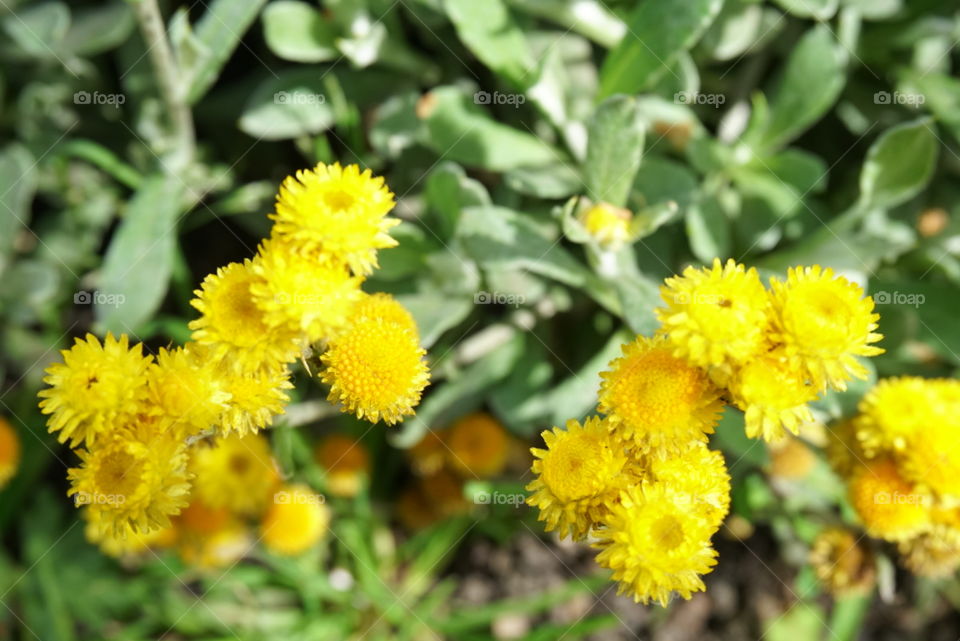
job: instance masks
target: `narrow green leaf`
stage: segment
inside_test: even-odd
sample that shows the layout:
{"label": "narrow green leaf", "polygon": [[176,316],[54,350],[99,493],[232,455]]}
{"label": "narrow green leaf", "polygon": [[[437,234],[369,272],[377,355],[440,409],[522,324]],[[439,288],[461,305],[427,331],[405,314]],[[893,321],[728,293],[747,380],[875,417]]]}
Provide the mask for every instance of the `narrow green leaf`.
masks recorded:
{"label": "narrow green leaf", "polygon": [[693,253],[700,261],[709,264],[716,257],[723,258],[730,255],[731,241],[731,235],[729,222],[721,205],[716,199],[711,197],[696,203],[687,210],[686,221],[687,233]]}
{"label": "narrow green leaf", "polygon": [[516,88],[520,89],[528,85],[530,72],[534,63],[523,33],[516,24],[503,0],[445,0],[443,5],[461,40],[479,60],[496,73],[500,74]]}
{"label": "narrow green leaf", "polygon": [[37,185],[37,175],[34,158],[26,148],[18,144],[13,144],[0,149],[0,274],[7,266],[18,233],[29,224],[31,215],[30,207]]}
{"label": "narrow green leaf", "polygon": [[600,99],[605,98],[616,93],[634,94],[650,85],[666,72],[679,53],[692,47],[717,16],[723,4],[723,0],[686,0],[680,3],[673,0],[645,0],[638,4],[627,20],[627,33],[607,57],[602,66],[600,81]]}
{"label": "narrow green leaf", "polygon": [[642,158],[644,138],[644,128],[636,100],[631,97],[619,95],[611,97],[599,105],[593,117],[588,124],[588,147],[583,169],[588,198],[596,202],[605,202],[620,207],[625,206]]}

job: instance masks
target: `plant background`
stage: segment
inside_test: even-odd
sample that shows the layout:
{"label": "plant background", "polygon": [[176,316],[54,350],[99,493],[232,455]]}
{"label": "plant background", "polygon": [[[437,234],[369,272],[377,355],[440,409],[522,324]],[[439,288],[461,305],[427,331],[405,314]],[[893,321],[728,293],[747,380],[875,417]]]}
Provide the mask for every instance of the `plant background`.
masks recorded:
{"label": "plant background", "polygon": [[[0,412],[16,426],[24,446],[20,471],[0,496],[0,638],[39,639],[427,639],[491,639],[527,622],[523,639],[714,638],[741,639],[957,638],[960,582],[913,579],[883,556],[878,593],[834,602],[822,595],[806,563],[806,547],[823,523],[848,513],[840,484],[821,461],[802,484],[770,479],[766,446],[743,439],[741,418],[729,410],[716,437],[734,476],[734,513],[748,538],[719,534],[720,567],[707,578],[708,593],[664,611],[613,598],[612,585],[594,573],[589,552],[546,538],[526,507],[482,506],[411,537],[397,534],[388,507],[403,469],[401,449],[473,409],[491,411],[514,435],[535,444],[539,431],[592,411],[599,372],[632,334],[653,331],[658,282],[689,264],[730,256],[772,275],[796,264],[829,264],[861,283],[877,298],[886,353],[868,363],[876,375],[954,376],[960,363],[959,82],[955,73],[960,16],[950,4],[931,0],[645,0],[639,2],[588,0],[204,0],[160,3],[170,50],[137,27],[155,2],[0,0]],[[325,408],[317,383],[301,371],[289,420],[270,435],[285,470],[309,470],[311,441],[334,428],[362,435],[377,469],[369,494],[336,504],[329,558],[259,558],[214,575],[199,574],[167,557],[124,568],[85,543],[63,480],[73,455],[45,433],[35,402],[43,369],[76,334],[124,331],[154,347],[187,339],[191,291],[216,266],[254,254],[279,181],[297,169],[335,160],[371,167],[398,195],[399,247],[386,251],[368,289],[392,292],[414,312],[429,351],[435,379],[416,417],[396,429],[366,426]],[[600,249],[575,218],[578,196],[634,210],[636,241],[615,253]],[[870,381],[818,403],[821,419],[848,415]],[[325,568],[346,567],[357,582],[347,593],[332,588]],[[520,491],[522,478],[467,489]]]}

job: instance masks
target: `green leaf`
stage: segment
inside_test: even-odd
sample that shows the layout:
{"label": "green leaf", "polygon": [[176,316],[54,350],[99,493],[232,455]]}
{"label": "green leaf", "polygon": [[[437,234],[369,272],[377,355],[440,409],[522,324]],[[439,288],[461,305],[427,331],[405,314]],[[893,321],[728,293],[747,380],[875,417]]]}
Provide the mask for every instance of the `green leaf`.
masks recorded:
{"label": "green leaf", "polygon": [[707,52],[715,60],[731,60],[743,54],[755,44],[758,37],[763,34],[763,9],[759,4],[743,0],[727,0],[719,16],[702,38],[698,48]]}
{"label": "green leaf", "polygon": [[909,82],[917,87],[924,100],[925,105],[931,110],[939,122],[943,123],[950,131],[956,140],[960,141],[960,80],[940,74],[917,74],[909,77]]}
{"label": "green leaf", "polygon": [[600,0],[580,0],[573,2],[566,0],[510,0],[510,4],[520,10],[553,22],[582,35],[607,48],[612,48],[621,40],[626,32],[626,26],[622,20],[607,7],[606,3]]}
{"label": "green leaf", "polygon": [[336,27],[317,8],[299,0],[280,0],[267,5],[262,14],[264,38],[271,51],[280,58],[297,62],[320,62],[335,59],[338,54],[334,41],[336,37]]}
{"label": "green leaf", "polygon": [[260,139],[273,140],[289,139],[309,134],[315,134],[330,127],[334,121],[334,116],[326,96],[322,82],[322,73],[316,68],[306,67],[295,70],[282,72],[278,77],[269,78],[257,87],[250,96],[239,121],[239,128],[249,135]]}
{"label": "green leaf", "polygon": [[831,638],[837,641],[855,641],[859,638],[863,624],[873,601],[873,592],[868,594],[847,596],[837,599],[829,620],[829,628],[831,632]]}
{"label": "green leaf", "polygon": [[525,87],[529,79],[529,73],[535,64],[522,32],[517,26],[503,0],[445,0],[443,6],[461,40],[479,60],[496,73],[501,75],[517,88]]}
{"label": "green leaf", "polygon": [[425,96],[424,120],[427,128],[425,144],[446,159],[457,161],[465,165],[485,168],[495,171],[504,171],[518,167],[549,165],[564,160],[564,156],[538,137],[497,122],[481,109],[473,99],[468,97],[455,87],[445,86],[435,89]]}
{"label": "green leaf", "polygon": [[819,21],[829,20],[836,12],[839,4],[838,0],[775,0],[778,5],[788,12],[796,16],[804,18],[813,18]]}
{"label": "green leaf", "polygon": [[76,56],[92,56],[120,45],[130,36],[136,24],[134,14],[128,3],[116,0],[106,4],[88,8],[79,8],[74,11],[69,29],[65,35],[61,46],[62,50]]}
{"label": "green leaf", "polygon": [[164,298],[173,267],[177,236],[176,229],[184,187],[180,178],[163,175],[154,175],[146,178],[129,203],[122,220],[110,243],[105,255],[99,284],[100,288],[92,300],[99,329],[118,333],[134,333],[151,318]]}
{"label": "green leaf", "polygon": [[649,86],[664,74],[680,53],[693,46],[718,14],[723,4],[723,0],[686,0],[682,3],[671,0],[643,0],[627,19],[628,32],[607,57],[602,66],[600,81],[600,99],[618,93],[633,94]]}
{"label": "green leaf", "polygon": [[196,25],[195,32],[198,42],[202,44],[207,54],[203,59],[197,61],[196,66],[188,71],[189,87],[186,91],[190,104],[197,103],[216,81],[222,69],[259,13],[266,0],[213,0],[207,3],[201,18]]}
{"label": "green leaf", "polygon": [[620,207],[625,205],[640,164],[643,151],[644,129],[636,99],[626,96],[613,96],[599,105],[588,125],[588,141],[587,152],[583,167],[584,178],[588,196],[595,202],[605,202]]}
{"label": "green leaf", "polygon": [[28,55],[38,58],[56,59],[56,52],[70,25],[70,11],[67,5],[61,2],[46,2],[31,4],[8,14],[0,19],[1,30]]}
{"label": "green leaf", "polygon": [[686,228],[691,248],[694,254],[701,262],[709,264],[716,257],[722,258],[730,255],[731,245],[731,234],[729,221],[720,203],[714,198],[710,197],[693,204],[687,211],[686,220]]}
{"label": "green leaf", "polygon": [[811,602],[800,601],[793,604],[788,605],[788,610],[768,623],[764,635],[770,641],[820,641],[825,638],[833,638],[826,629],[825,614],[820,606]]}
{"label": "green leaf", "polygon": [[435,232],[444,238],[451,238],[458,223],[462,209],[466,207],[491,204],[491,199],[484,186],[476,180],[468,177],[462,167],[452,162],[443,162],[432,171],[427,179],[424,195],[431,214],[437,214],[429,219],[431,223],[436,219]]}
{"label": "green leaf", "polygon": [[623,319],[634,333],[644,335],[651,335],[660,327],[653,310],[662,304],[658,284],[644,276],[638,274],[630,275],[625,274],[615,279],[615,286],[621,305]]}
{"label": "green leaf", "polygon": [[15,241],[20,231],[29,225],[31,216],[30,206],[36,191],[38,178],[35,168],[36,164],[32,155],[26,148],[18,144],[11,144],[0,150],[0,275],[10,260]]}
{"label": "green leaf", "polygon": [[895,126],[885,131],[870,147],[860,177],[860,203],[866,208],[878,207],[891,208],[909,199],[921,191],[931,179],[935,167],[939,146],[929,118],[923,118]]}
{"label": "green leaf", "polygon": [[634,336],[630,331],[622,330],[613,333],[603,347],[572,375],[561,382],[549,393],[547,405],[549,410],[548,425],[564,426],[567,420],[574,418],[581,418],[594,411],[597,401],[597,392],[601,382],[600,373],[608,368],[610,361],[621,355],[623,345],[633,340]]}
{"label": "green leaf", "polygon": [[776,92],[770,102],[769,120],[763,134],[763,144],[768,147],[779,147],[794,139],[823,116],[836,101],[845,83],[844,66],[846,62],[846,53],[832,36],[827,26],[817,26],[810,29],[801,39],[790,55]]}

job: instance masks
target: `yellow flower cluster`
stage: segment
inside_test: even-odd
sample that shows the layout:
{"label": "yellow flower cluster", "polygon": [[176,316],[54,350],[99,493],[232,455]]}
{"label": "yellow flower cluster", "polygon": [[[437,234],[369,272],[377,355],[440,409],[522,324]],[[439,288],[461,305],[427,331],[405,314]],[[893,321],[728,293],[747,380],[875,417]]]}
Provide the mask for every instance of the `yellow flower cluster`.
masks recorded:
{"label": "yellow flower cluster", "polygon": [[884,379],[863,398],[854,419],[834,427],[827,453],[836,471],[846,480],[850,501],[870,536],[897,543],[906,566],[918,574],[935,575],[949,573],[960,567],[960,381],[952,379],[927,379],[916,377]]}
{"label": "yellow flower cluster", "polygon": [[796,434],[800,425],[813,419],[807,404],[829,388],[844,390],[850,377],[866,378],[866,369],[856,358],[879,354],[884,350],[872,345],[883,337],[875,332],[879,316],[873,312],[874,304],[858,285],[819,266],[790,268],[786,280],[772,278],[770,290],[764,287],[756,271],[730,260],[723,266],[717,258],[711,268],[687,268],[682,275],[667,279],[660,292],[666,305],[656,312],[674,354],[705,370],[736,407],[744,411],[747,435],[771,441],[781,438],[788,431]]}
{"label": "yellow flower cluster", "polygon": [[[285,180],[278,194],[271,237],[262,243],[254,259],[228,264],[204,279],[192,303],[201,316],[189,323],[193,339],[182,346],[145,355],[141,344],[131,345],[128,337],[108,334],[102,342],[90,333],[62,352],[63,360],[48,367],[40,404],[51,432],[77,450],[82,465],[69,471],[70,496],[85,506],[98,533],[121,539],[129,533],[144,535],[169,527],[171,519],[191,502],[191,477],[203,478],[205,465],[220,469],[236,452],[231,442],[251,447],[243,438],[271,425],[289,400],[291,365],[315,352],[320,354],[322,382],[330,385],[329,400],[361,418],[393,424],[412,414],[430,377],[414,320],[400,304],[388,295],[363,293],[361,284],[377,265],[377,250],[397,244],[386,232],[400,221],[386,217],[395,200],[382,179],[356,166],[322,165]],[[213,476],[196,485],[195,497],[212,507],[255,513],[262,498],[255,485],[234,493],[230,501],[251,501],[249,506],[219,504],[226,494]],[[209,448],[203,438],[213,436],[215,447]]]}
{"label": "yellow flower cluster", "polygon": [[708,436],[715,430],[726,399],[744,411],[748,436],[775,440],[812,418],[806,404],[829,386],[840,388],[847,377],[865,375],[855,358],[880,352],[869,344],[878,340],[873,304],[857,286],[818,267],[791,269],[785,282],[773,280],[770,291],[763,286],[756,271],[730,261],[724,266],[717,259],[711,268],[688,268],[683,275],[667,279],[660,292],[667,306],[656,310],[662,327],[653,338],[637,337],[601,376],[596,417],[542,433],[547,449],[533,449],[535,480],[528,485],[528,503],[538,508],[547,530],[580,540],[592,535],[599,565],[613,570],[613,579],[637,601],[666,603],[674,592],[685,598],[705,587],[700,576],[712,570],[716,555],[710,541],[728,512],[730,485],[722,455],[707,448]]}

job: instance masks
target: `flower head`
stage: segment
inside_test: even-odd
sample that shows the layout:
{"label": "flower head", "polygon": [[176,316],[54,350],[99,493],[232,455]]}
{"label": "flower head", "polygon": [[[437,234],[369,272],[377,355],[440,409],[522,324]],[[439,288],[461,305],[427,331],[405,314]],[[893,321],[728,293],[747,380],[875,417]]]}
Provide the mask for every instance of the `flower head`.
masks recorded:
{"label": "flower head", "polygon": [[585,211],[581,216],[582,222],[588,233],[603,247],[615,249],[623,245],[630,237],[631,211],[613,206],[607,203],[598,203]]}
{"label": "flower head", "polygon": [[745,414],[746,436],[753,438],[761,437],[767,441],[778,441],[788,432],[797,434],[801,425],[814,420],[807,403],[816,399],[818,389],[806,383],[805,373],[792,368],[790,361],[776,350],[756,357],[738,369],[732,379],[730,386],[734,402]]}
{"label": "flower head", "polygon": [[830,593],[836,596],[869,593],[876,581],[876,568],[873,554],[852,531],[844,528],[832,527],[824,530],[815,538],[810,555],[810,561],[819,580],[824,583]]}
{"label": "flower head", "polygon": [[263,278],[254,273],[251,261],[247,260],[242,263],[232,263],[207,276],[199,289],[194,292],[197,297],[190,302],[201,313],[201,317],[190,322],[189,327],[193,330],[193,340],[210,349],[212,358],[216,360],[226,357],[243,369],[255,370],[266,364],[273,365],[295,361],[299,353],[296,342],[297,334],[286,327],[268,325],[261,310],[254,301],[253,288],[263,286]]}
{"label": "flower head", "polygon": [[509,436],[501,424],[489,414],[481,413],[474,413],[459,419],[450,429],[445,439],[452,467],[466,477],[487,478],[495,476],[503,470],[509,453],[510,440]]}
{"label": "flower head", "polygon": [[918,575],[936,578],[950,576],[960,567],[960,527],[952,523],[935,522],[929,531],[898,543],[898,548],[904,565],[911,571]]}
{"label": "flower head", "polygon": [[865,379],[868,371],[854,357],[881,354],[883,350],[870,344],[880,340],[883,336],[874,332],[880,315],[873,313],[874,305],[872,298],[865,297],[861,287],[834,273],[832,269],[816,266],[790,268],[786,282],[775,279],[771,281],[774,312],[773,340],[783,345],[787,356],[795,367],[805,369],[809,377],[819,389],[828,386],[841,390],[846,389],[846,380],[852,376]]}
{"label": "flower head", "polygon": [[657,317],[677,354],[688,358],[695,364],[705,367],[748,362],[763,346],[769,322],[769,308],[768,295],[755,269],[746,270],[731,259],[722,267],[719,259],[715,259],[712,268],[687,268],[682,275],[666,279],[660,294],[667,306],[656,309]]}
{"label": "flower head", "polygon": [[12,425],[4,418],[0,416],[0,488],[3,488],[15,474],[19,465],[20,455],[20,442],[16,431]]}
{"label": "flower head", "polygon": [[62,351],[63,363],[54,363],[47,368],[44,380],[50,387],[37,394],[43,399],[39,405],[43,414],[50,414],[48,425],[50,432],[59,432],[58,441],[63,442],[69,439],[72,447],[82,443],[93,445],[99,435],[140,411],[146,394],[146,373],[152,359],[143,355],[139,343],[130,348],[127,336],[123,334],[119,339],[108,333],[102,343],[91,333],[84,339],[77,338],[72,349]]}
{"label": "flower head", "polygon": [[243,436],[271,426],[275,416],[284,413],[285,404],[290,400],[285,391],[294,387],[290,381],[290,371],[286,365],[278,364],[266,365],[256,370],[239,370],[224,363],[220,369],[221,383],[224,391],[228,394],[230,399],[226,404],[217,421],[218,431],[221,435],[236,435]]}
{"label": "flower head", "polygon": [[277,198],[275,213],[270,216],[274,221],[274,237],[288,240],[306,254],[337,259],[347,264],[354,273],[364,275],[371,273],[377,265],[376,253],[378,249],[392,247],[398,243],[387,232],[400,221],[386,216],[394,205],[393,195],[385,185],[382,177],[374,177],[368,169],[361,173],[356,165],[341,166],[337,163],[328,166],[321,163],[312,170],[302,170],[284,180]]}
{"label": "flower head", "polygon": [[704,519],[714,531],[718,529],[729,510],[730,500],[730,478],[721,452],[709,450],[705,445],[698,443],[680,455],[666,458],[652,457],[650,461],[649,475],[651,479],[671,489],[676,495],[676,500],[681,501],[686,500],[690,507]]}
{"label": "flower head", "polygon": [[612,361],[610,371],[601,373],[602,380],[599,395],[598,411],[609,415],[617,435],[644,449],[659,448],[668,451],[681,451],[694,442],[706,441],[706,435],[712,433],[722,407],[718,391],[702,369],[675,355],[666,338],[661,336],[651,339],[640,337],[633,343],[624,346],[622,357]]}
{"label": "flower head", "polygon": [[547,449],[530,449],[535,457],[531,470],[538,477],[525,488],[533,494],[528,497],[527,503],[540,509],[538,520],[546,522],[546,531],[557,530],[561,538],[569,536],[576,540],[582,539],[602,518],[617,499],[626,476],[622,473],[628,462],[623,446],[612,436],[609,419],[591,417],[582,424],[575,420],[568,421],[565,431],[558,428],[541,433]]}
{"label": "flower head", "polygon": [[856,418],[856,435],[866,451],[872,454],[879,451],[904,452],[915,438],[923,438],[925,432],[935,424],[943,422],[954,424],[960,415],[960,404],[953,399],[950,390],[960,390],[960,382],[941,379],[927,379],[919,377],[899,377],[880,380],[868,393],[859,404],[860,415]]}
{"label": "flower head", "polygon": [[426,352],[420,347],[415,333],[395,323],[380,318],[362,316],[330,342],[321,359],[325,367],[321,374],[321,380],[331,386],[328,400],[333,403],[340,403],[344,411],[373,422],[382,419],[390,425],[399,422],[407,415],[412,415],[429,380],[429,371],[423,357]]}
{"label": "flower head", "polygon": [[442,435],[438,432],[427,429],[420,441],[408,450],[408,457],[415,473],[422,476],[433,474],[443,467],[447,459],[448,451]]}
{"label": "flower head", "polygon": [[321,540],[327,531],[330,520],[330,512],[320,496],[307,486],[298,484],[282,486],[274,496],[273,501],[262,518],[260,526],[263,544],[272,552],[283,555],[295,555],[305,552]]}
{"label": "flower head", "polygon": [[178,534],[174,525],[145,532],[129,531],[125,529],[118,533],[112,526],[109,518],[105,519],[103,511],[96,511],[85,508],[81,510],[81,515],[85,522],[84,534],[88,542],[98,545],[101,551],[107,556],[126,559],[140,557],[150,549],[157,549],[168,548],[175,544]]}
{"label": "flower head", "polygon": [[200,443],[192,449],[191,468],[195,475],[194,486],[194,497],[212,508],[224,508],[241,515],[257,515],[264,509],[279,478],[267,439],[258,433],[244,436],[231,435]]}
{"label": "flower head", "polygon": [[155,415],[181,438],[198,433],[214,425],[231,397],[223,388],[218,378],[214,363],[203,358],[188,346],[169,351],[161,347],[156,362],[151,364],[147,372],[147,386],[149,402],[148,412]]}
{"label": "flower head", "polygon": [[369,476],[370,470],[370,459],[368,450],[360,441],[341,434],[330,434],[320,441],[315,450],[315,457],[320,466],[326,470],[326,477],[327,487],[330,493],[336,496],[352,497],[356,495]]}
{"label": "flower head", "polygon": [[868,535],[892,541],[899,541],[917,535],[930,525],[931,497],[903,478],[892,460],[884,458],[873,461],[855,471],[849,481],[848,487],[851,503],[863,521]]}
{"label": "flower head", "polygon": [[330,336],[345,325],[354,305],[363,295],[360,288],[363,278],[352,276],[345,264],[334,260],[320,260],[313,256],[297,253],[289,243],[273,239],[264,242],[252,264],[252,272],[261,278],[254,281],[250,289],[257,307],[262,311],[264,321],[269,327],[296,333],[303,332],[311,343]]}
{"label": "flower head", "polygon": [[390,294],[382,293],[367,294],[363,293],[351,312],[351,318],[355,321],[362,318],[377,319],[398,325],[413,332],[418,330],[413,316],[394,298]]}
{"label": "flower head", "polygon": [[685,599],[705,588],[701,575],[709,573],[716,562],[716,553],[710,544],[711,527],[691,506],[686,498],[673,492],[668,484],[647,482],[623,490],[619,503],[614,504],[604,520],[605,527],[598,530],[598,540],[593,546],[601,550],[596,558],[598,564],[613,571],[612,578],[621,583],[617,592],[630,594],[635,601],[646,603],[653,599],[665,607],[675,592]]}
{"label": "flower head", "polygon": [[77,451],[82,466],[68,470],[68,478],[72,484],[67,495],[73,497],[77,505],[87,505],[90,512],[112,536],[122,537],[131,531],[145,533],[170,526],[169,517],[178,513],[186,505],[190,487],[185,445],[168,432],[157,430],[156,424],[142,419],[146,422],[115,427],[100,438],[93,449]]}
{"label": "flower head", "polygon": [[251,548],[250,536],[241,520],[224,507],[212,508],[199,499],[195,499],[181,512],[176,521],[179,534],[178,551],[185,564],[200,568],[217,568],[227,566],[235,562],[249,552]]}

